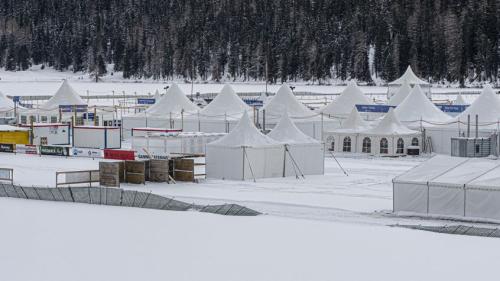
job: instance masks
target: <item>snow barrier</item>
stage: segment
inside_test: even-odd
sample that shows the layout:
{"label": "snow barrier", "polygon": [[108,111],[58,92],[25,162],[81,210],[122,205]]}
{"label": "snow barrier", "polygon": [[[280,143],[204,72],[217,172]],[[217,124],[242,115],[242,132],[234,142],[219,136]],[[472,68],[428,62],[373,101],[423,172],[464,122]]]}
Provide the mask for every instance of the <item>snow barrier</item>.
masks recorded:
{"label": "snow barrier", "polygon": [[17,185],[0,183],[0,197],[7,197],[24,199],[68,202],[129,207],[164,210],[180,211],[195,210],[202,212],[234,216],[255,216],[261,213],[236,204],[229,204],[209,206],[203,206],[186,203],[181,201],[151,193],[131,190],[124,190],[116,188],[90,187],[60,187],[56,188],[34,187],[24,187]]}
{"label": "snow barrier", "polygon": [[496,228],[487,228],[471,226],[464,225],[442,226],[435,226],[413,225],[395,225],[395,226],[412,229],[422,230],[427,231],[447,234],[464,235],[470,236],[491,237],[500,238],[500,229]]}

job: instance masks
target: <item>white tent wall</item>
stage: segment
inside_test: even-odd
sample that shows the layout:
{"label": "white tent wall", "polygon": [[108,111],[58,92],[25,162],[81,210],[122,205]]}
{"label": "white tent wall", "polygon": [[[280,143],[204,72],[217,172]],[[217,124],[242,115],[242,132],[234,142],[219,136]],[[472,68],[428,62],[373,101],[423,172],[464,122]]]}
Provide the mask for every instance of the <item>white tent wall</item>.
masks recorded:
{"label": "white tent wall", "polygon": [[239,147],[230,147],[210,146],[206,146],[206,177],[216,179],[239,180],[243,180],[243,149]]}
{"label": "white tent wall", "polygon": [[[466,125],[460,124],[460,130],[457,124],[452,125],[444,126],[424,126],[426,136],[431,138],[432,145],[434,153],[447,155],[451,155],[451,138],[459,137],[460,135],[464,134],[466,135],[467,128]],[[496,131],[493,129],[480,128],[478,131],[478,137],[489,137]],[[471,138],[475,136],[475,127],[471,124],[470,134]]]}
{"label": "white tent wall", "polygon": [[[419,145],[421,145],[422,141],[421,135],[414,135],[392,136],[380,136],[368,135],[361,133],[330,133],[325,136],[325,145],[327,150],[330,150],[332,137],[335,142],[334,145],[334,152],[344,152],[343,146],[345,137],[349,137],[351,140],[351,153],[363,153],[363,141],[365,137],[369,138],[371,142],[371,149],[370,153],[366,153],[367,155],[386,156],[394,156],[406,154],[407,147],[411,145],[413,138],[417,138],[419,141]],[[380,154],[380,143],[383,138],[386,138],[388,142],[388,154]],[[404,154],[397,153],[397,141],[400,137],[404,142]]]}
{"label": "white tent wall", "polygon": [[244,162],[243,160],[244,168],[244,180],[250,180],[262,178],[270,178],[281,177],[283,176],[284,154],[284,146],[276,146],[274,147],[260,147],[256,148],[250,147],[246,147],[242,150],[244,157]]}
{"label": "white tent wall", "polygon": [[300,176],[301,174],[308,175],[320,175],[324,174],[324,146],[321,142],[321,144],[295,144],[287,145],[288,152],[284,152],[285,164],[285,177],[294,176]]}

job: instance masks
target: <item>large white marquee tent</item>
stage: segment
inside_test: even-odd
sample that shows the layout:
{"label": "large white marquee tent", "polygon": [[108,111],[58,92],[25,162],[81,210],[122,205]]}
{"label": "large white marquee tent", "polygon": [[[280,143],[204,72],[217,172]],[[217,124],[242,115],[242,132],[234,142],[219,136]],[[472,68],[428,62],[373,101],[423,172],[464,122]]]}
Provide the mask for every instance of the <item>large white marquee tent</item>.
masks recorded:
{"label": "large white marquee tent", "polygon": [[397,106],[403,102],[408,96],[412,90],[411,86],[410,85],[407,81],[408,80],[404,80],[403,83],[392,97],[389,99],[388,104],[389,105],[393,106]]}
{"label": "large white marquee tent", "polygon": [[284,146],[279,142],[261,133],[255,126],[245,111],[237,126],[230,133],[218,140],[207,144],[206,149],[206,174],[207,178],[225,179],[234,180],[241,180],[276,177],[282,177],[284,166]]}
{"label": "large white marquee tent", "polygon": [[349,81],[346,88],[342,91],[341,95],[332,101],[332,102],[319,110],[324,114],[328,114],[327,115],[344,117],[348,115],[357,104],[370,105],[375,104],[370,99],[366,97],[361,89],[357,85],[354,81]]}
{"label": "large white marquee tent", "polygon": [[286,113],[285,113],[277,125],[267,136],[285,145],[284,176],[318,175],[324,174],[324,144],[305,134],[298,129]]}
{"label": "large white marquee tent", "polygon": [[487,159],[450,157],[450,156],[437,155],[424,163],[397,177],[393,180],[394,204],[394,211],[442,216],[488,219],[500,220],[500,161]]}
{"label": "large white marquee tent", "polygon": [[4,93],[0,92],[0,117],[4,118],[7,117],[14,117],[14,110],[15,106],[13,101],[4,95]]}
{"label": "large white marquee tent", "polygon": [[388,99],[390,99],[396,92],[405,82],[409,84],[409,85],[413,87],[417,85],[425,89],[426,93],[426,96],[430,98],[431,94],[430,90],[431,84],[423,80],[416,75],[413,71],[410,65],[409,65],[404,74],[399,78],[389,83],[388,84]]}

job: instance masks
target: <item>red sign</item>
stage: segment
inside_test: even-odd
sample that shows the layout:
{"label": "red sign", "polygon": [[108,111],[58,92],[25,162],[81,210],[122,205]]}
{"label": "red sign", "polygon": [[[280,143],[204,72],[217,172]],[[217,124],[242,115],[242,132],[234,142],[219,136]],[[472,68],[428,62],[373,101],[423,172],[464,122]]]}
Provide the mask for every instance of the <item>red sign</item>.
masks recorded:
{"label": "red sign", "polygon": [[104,149],[104,157],[105,159],[124,160],[135,160],[135,151],[129,150],[124,150],[108,149]]}

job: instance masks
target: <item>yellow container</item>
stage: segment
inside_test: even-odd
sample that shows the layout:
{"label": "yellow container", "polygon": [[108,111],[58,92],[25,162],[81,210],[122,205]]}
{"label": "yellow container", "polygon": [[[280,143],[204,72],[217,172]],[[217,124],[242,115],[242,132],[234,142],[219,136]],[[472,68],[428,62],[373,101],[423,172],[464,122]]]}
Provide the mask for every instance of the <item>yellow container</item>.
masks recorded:
{"label": "yellow container", "polygon": [[29,144],[29,131],[0,131],[0,143],[7,144]]}

